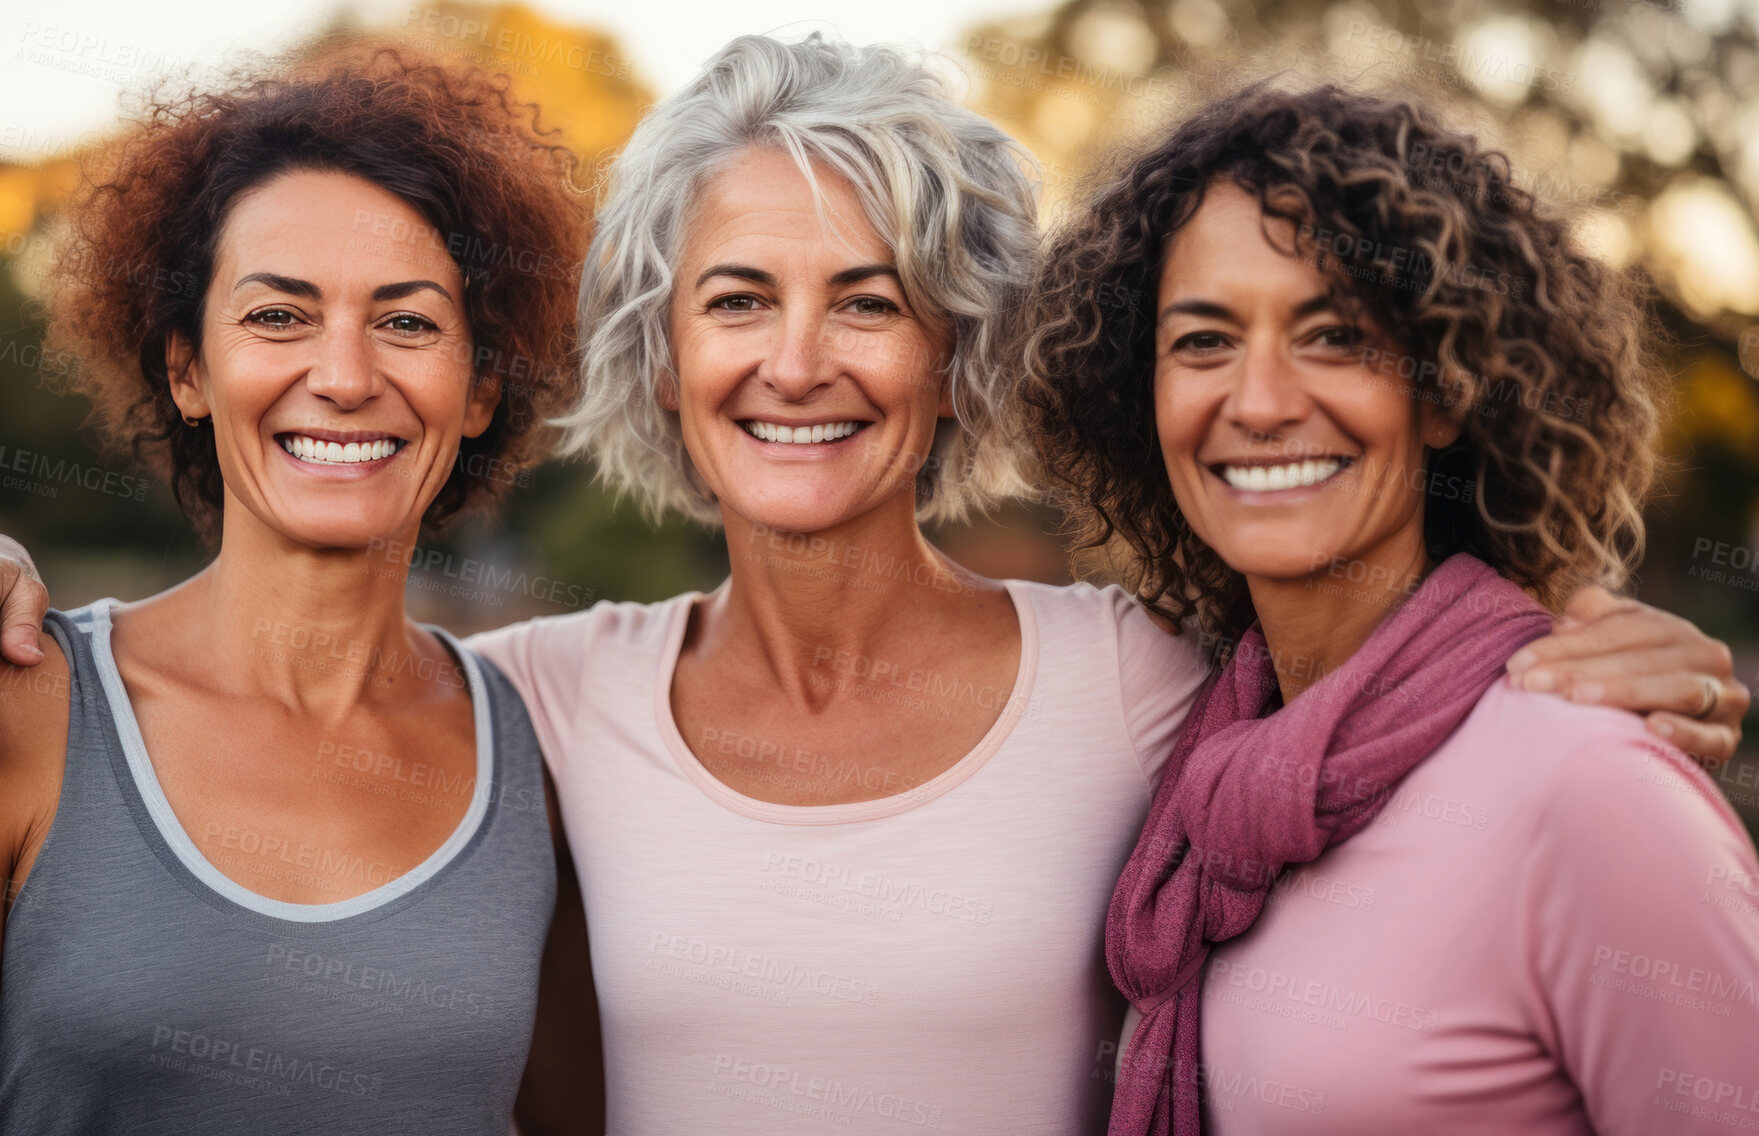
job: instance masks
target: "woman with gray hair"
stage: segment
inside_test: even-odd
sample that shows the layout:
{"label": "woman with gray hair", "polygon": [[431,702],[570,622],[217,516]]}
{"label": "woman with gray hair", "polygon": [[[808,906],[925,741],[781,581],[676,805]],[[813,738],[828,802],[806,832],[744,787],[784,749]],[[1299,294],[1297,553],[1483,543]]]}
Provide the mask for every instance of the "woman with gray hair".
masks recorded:
{"label": "woman with gray hair", "polygon": [[567,445],[651,511],[677,510],[725,528],[732,571],[719,589],[654,605],[612,604],[494,632],[472,641],[522,689],[551,758],[588,908],[613,1133],[768,1133],[793,1126],[1066,1133],[1103,1129],[1121,1008],[1099,958],[1105,901],[1145,812],[1151,783],[1206,669],[1187,641],[1163,633],[1123,592],[983,580],[936,551],[919,527],[1022,491],[1012,370],[1001,361],[1002,326],[1034,270],[1037,237],[1030,159],[998,128],[952,102],[921,64],[892,49],[745,37],[726,47],[690,86],[649,113],[614,166],[580,289],[586,394],[565,421]]}
{"label": "woman with gray hair", "polygon": [[[1100,958],[1106,904],[1206,666],[1191,636],[1169,635],[1124,591],[982,579],[951,561],[924,538],[922,522],[957,518],[1024,489],[1015,383],[1001,326],[1019,305],[1038,247],[1029,157],[997,127],[955,104],[920,63],[889,47],[850,48],[814,36],[797,45],[744,36],[720,52],[693,83],[649,113],[613,167],[581,287],[585,394],[565,421],[567,449],[592,457],[603,480],[657,514],[671,509],[725,528],[731,575],[715,592],[537,620],[474,639],[523,692],[549,756],[583,886],[607,1058],[610,1129],[616,1133],[768,1133],[791,1127],[1066,1134],[1104,1130],[1123,1009]],[[1660,614],[1624,616],[1655,633]]]}
{"label": "woman with gray hair", "polygon": [[[477,636],[468,644],[498,665],[524,697],[553,775],[586,904],[608,1075],[609,1131],[619,1134],[921,1128],[1017,1134],[1104,1131],[1123,1010],[1100,951],[1105,908],[1206,666],[1190,636],[1169,635],[1124,591],[982,579],[936,551],[920,529],[1023,491],[1019,416],[1003,330],[1033,273],[1037,242],[1029,157],[999,129],[953,102],[921,62],[888,47],[849,48],[815,36],[797,44],[743,36],[647,116],[612,169],[580,291],[586,392],[565,421],[568,447],[654,514],[673,510],[725,528],[731,575],[717,590],[653,604],[610,603]],[[1630,676],[1728,668],[1716,645],[1667,615],[1628,610],[1561,638]]]}

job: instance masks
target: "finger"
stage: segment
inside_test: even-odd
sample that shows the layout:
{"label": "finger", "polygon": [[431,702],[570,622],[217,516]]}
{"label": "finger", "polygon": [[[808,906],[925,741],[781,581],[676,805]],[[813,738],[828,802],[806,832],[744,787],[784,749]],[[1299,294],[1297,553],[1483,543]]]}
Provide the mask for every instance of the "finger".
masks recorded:
{"label": "finger", "polygon": [[37,580],[20,572],[0,603],[0,658],[19,666],[31,666],[41,662],[44,656],[40,643],[40,628],[47,611],[49,598],[46,588]]}
{"label": "finger", "polygon": [[1651,674],[1618,674],[1577,682],[1560,687],[1556,692],[1574,702],[1612,707],[1646,714],[1655,711],[1668,711],[1682,716],[1695,718],[1698,710],[1704,706],[1705,687],[1702,675],[1671,671]]}
{"label": "finger", "polygon": [[1698,677],[1703,674],[1701,653],[1670,643],[1665,645],[1627,648],[1617,652],[1582,656],[1541,663],[1521,672],[1511,672],[1516,688],[1542,693],[1563,693],[1585,683],[1606,683],[1620,678],[1683,677],[1691,679],[1699,693],[1693,707],[1702,702],[1702,685]]}
{"label": "finger", "polygon": [[1528,668],[1560,659],[1575,659],[1672,644],[1690,653],[1681,657],[1690,660],[1690,668],[1709,675],[1733,675],[1733,659],[1726,644],[1709,637],[1684,619],[1655,608],[1639,606],[1557,632],[1529,643],[1509,658],[1509,674],[1519,675]]}
{"label": "finger", "polygon": [[1741,681],[1729,679],[1722,682],[1721,692],[1714,711],[1705,717],[1705,721],[1730,728],[1738,745],[1741,733],[1741,723],[1752,704],[1751,691]]}
{"label": "finger", "polygon": [[1645,723],[1653,733],[1685,752],[1700,764],[1713,769],[1732,758],[1738,742],[1735,732],[1727,726],[1700,721],[1665,711],[1648,714]]}

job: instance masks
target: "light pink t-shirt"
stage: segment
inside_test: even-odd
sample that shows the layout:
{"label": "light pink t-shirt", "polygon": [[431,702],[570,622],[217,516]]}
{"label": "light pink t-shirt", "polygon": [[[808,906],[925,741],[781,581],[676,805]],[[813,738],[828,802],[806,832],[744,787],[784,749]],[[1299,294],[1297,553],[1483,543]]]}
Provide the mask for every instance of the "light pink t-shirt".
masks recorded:
{"label": "light pink t-shirt", "polygon": [[[1116,878],[1144,820],[1155,780],[1205,674],[1194,642],[1162,632],[1122,591],[1008,582],[1023,634],[1020,675],[999,719],[977,748],[938,778],[888,798],[844,806],[782,806],[745,798],[706,773],[678,733],[668,704],[692,595],[653,605],[601,604],[583,613],[540,619],[472,638],[469,645],[502,667],[526,700],[555,780],[585,898],[609,1079],[609,1131],[616,1136],[739,1135],[798,1131],[1101,1134],[1123,1009],[1102,961],[1103,919]],[[907,715],[937,713],[947,699],[1001,700],[954,677],[906,672],[874,678],[862,661],[828,659],[826,680],[860,684]],[[778,778],[821,762],[866,779],[859,738],[835,754],[804,753],[762,738],[709,739],[772,764]]]}
{"label": "light pink t-shirt", "polygon": [[1206,1131],[1210,1136],[1536,1134],[1730,1133],[1759,1130],[1759,870],[1749,837],[1708,778],[1678,752],[1657,742],[1632,715],[1509,690],[1500,683],[1489,691],[1455,734],[1401,782],[1376,823],[1279,882],[1265,914],[1245,936],[1216,950],[1207,965],[1202,1014]]}

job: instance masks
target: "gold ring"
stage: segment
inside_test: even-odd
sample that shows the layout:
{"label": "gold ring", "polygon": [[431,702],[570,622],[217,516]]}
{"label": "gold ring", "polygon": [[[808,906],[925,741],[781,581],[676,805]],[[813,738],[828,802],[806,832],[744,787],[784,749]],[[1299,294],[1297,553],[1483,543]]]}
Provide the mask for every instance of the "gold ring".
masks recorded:
{"label": "gold ring", "polygon": [[1701,675],[1698,676],[1703,688],[1703,698],[1700,706],[1691,716],[1695,718],[1702,719],[1714,712],[1720,700],[1721,682],[1713,677]]}

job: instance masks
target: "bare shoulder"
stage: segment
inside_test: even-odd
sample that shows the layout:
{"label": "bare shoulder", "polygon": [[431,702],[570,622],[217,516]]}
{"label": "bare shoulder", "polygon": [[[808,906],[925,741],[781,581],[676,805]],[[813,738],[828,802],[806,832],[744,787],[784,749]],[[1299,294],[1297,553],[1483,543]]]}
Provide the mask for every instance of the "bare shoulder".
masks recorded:
{"label": "bare shoulder", "polygon": [[65,760],[72,685],[69,664],[54,636],[43,635],[44,660],[34,667],[25,668],[0,663],[0,868],[10,881],[22,878],[54,815],[59,796]]}

